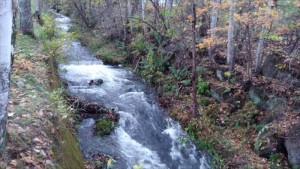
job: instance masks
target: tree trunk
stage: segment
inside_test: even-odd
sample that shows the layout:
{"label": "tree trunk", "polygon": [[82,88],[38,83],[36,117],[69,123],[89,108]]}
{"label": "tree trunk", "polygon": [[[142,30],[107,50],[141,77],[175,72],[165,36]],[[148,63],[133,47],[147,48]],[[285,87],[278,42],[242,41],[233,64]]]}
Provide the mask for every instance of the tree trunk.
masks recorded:
{"label": "tree trunk", "polygon": [[90,25],[88,19],[87,19],[85,14],[83,13],[83,9],[80,7],[78,5],[75,1],[72,1],[74,6],[81,17],[83,21],[84,22],[86,27],[89,28],[90,28]]}
{"label": "tree trunk", "polygon": [[153,5],[155,9],[154,8],[154,23],[157,28],[159,16],[159,12],[160,11],[156,10],[156,7],[159,7],[159,0],[154,0],[154,1]]}
{"label": "tree trunk", "polygon": [[234,64],[233,66],[234,50],[234,33],[233,35],[234,29],[234,0],[230,0],[230,13],[229,22],[228,35],[227,52],[227,64],[230,65],[230,72],[234,71],[233,70],[233,68]]}
{"label": "tree trunk", "polygon": [[42,3],[41,0],[36,0],[36,11],[41,12],[42,7]]}
{"label": "tree trunk", "polygon": [[173,6],[173,0],[166,0],[165,5],[165,9],[171,11]]}
{"label": "tree trunk", "polygon": [[[215,37],[216,35],[216,30],[215,30],[217,26],[217,21],[218,17],[217,12],[218,14],[218,9],[217,4],[221,3],[220,2],[220,0],[214,0],[213,2],[212,13],[211,11],[211,16],[210,31],[211,37]],[[213,46],[212,47],[211,46],[209,50],[209,54],[211,57],[214,49]]]}
{"label": "tree trunk", "polygon": [[124,19],[124,16],[126,17],[126,13],[125,11],[125,15],[124,15],[123,15],[122,11],[123,7],[122,9],[122,4],[120,0],[118,0],[119,6],[120,15],[122,23],[123,29],[123,39],[125,42],[127,34],[126,25],[126,20],[125,22],[126,18]]}
{"label": "tree trunk", "polygon": [[[266,25],[263,25],[262,28],[261,34],[259,40],[257,49],[256,53],[255,64],[255,72],[258,73],[259,73],[260,69],[261,61],[262,63],[262,56],[264,48],[264,45],[265,39],[263,34],[265,33],[267,29]],[[273,0],[268,0],[267,9],[265,16],[265,19],[268,20],[270,10]]]}
{"label": "tree trunk", "polygon": [[129,18],[129,5],[128,7],[129,0],[125,0],[125,22],[126,34],[128,30],[128,24],[130,23]]}
{"label": "tree trunk", "polygon": [[41,0],[36,0],[36,10],[34,14],[34,16],[37,20],[40,25],[43,25],[44,23],[41,17],[41,13],[42,5]]}
{"label": "tree trunk", "polygon": [[[17,32],[18,32],[17,27],[17,19],[18,9],[18,5],[17,1],[15,1],[13,0],[12,7],[13,12],[12,27],[12,37],[11,42],[12,40],[12,46],[15,46],[16,42]],[[12,55],[11,60],[11,64],[12,66],[14,62],[14,58]]]}
{"label": "tree trunk", "polygon": [[142,14],[143,28],[144,33],[146,33],[147,29],[146,31],[146,25],[144,24],[145,20],[145,4],[146,4],[145,0],[141,0],[142,13],[141,11]]}
{"label": "tree trunk", "polygon": [[[166,2],[165,7],[166,11],[171,12],[173,7],[173,0],[166,0]],[[166,19],[167,24],[166,22],[166,25],[169,27],[167,28],[171,28],[170,21],[170,14],[167,14]]]}
{"label": "tree trunk", "polygon": [[28,35],[34,36],[33,23],[31,9],[31,0],[21,0],[19,1],[20,11],[20,30],[23,34]]}
{"label": "tree trunk", "polygon": [[193,33],[192,42],[192,54],[193,58],[192,73],[192,87],[193,107],[193,115],[195,118],[198,114],[198,110],[197,93],[197,80],[196,63],[196,6],[194,0],[193,1],[192,3],[193,7],[193,14],[192,29]]}
{"label": "tree trunk", "polygon": [[132,25],[130,17],[132,16],[132,9],[131,0],[128,0],[127,6],[128,10],[128,16],[129,20],[127,21],[129,21],[130,29],[130,33],[133,34],[133,25]]}
{"label": "tree trunk", "polygon": [[165,33],[168,29],[167,25],[166,24],[166,20],[164,16],[160,13],[160,9],[159,2],[161,1],[157,0],[150,0],[151,3],[155,9],[156,12],[158,16],[159,19],[160,17],[163,27]]}
{"label": "tree trunk", "polygon": [[[200,20],[201,24],[199,27],[199,36],[202,37],[207,36],[207,31],[209,27],[209,23],[206,22],[210,19],[206,19],[208,18],[208,16],[206,12],[204,13],[202,13],[199,20]],[[202,10],[203,8],[204,10],[205,6],[204,0],[200,0],[199,6]]]}
{"label": "tree trunk", "polygon": [[11,42],[12,34],[12,20],[13,22],[12,0],[1,0],[0,3],[0,156],[2,157],[5,148],[6,136],[6,131],[5,126],[6,128],[7,110],[8,101],[9,89],[10,76],[11,66],[11,61],[12,49],[11,45],[12,41]]}
{"label": "tree trunk", "polygon": [[246,58],[247,64],[247,74],[248,78],[247,80],[251,81],[252,77],[252,67],[253,63],[252,50],[252,38],[253,26],[252,22],[253,18],[253,9],[254,9],[252,4],[252,0],[248,0],[248,6],[249,12],[248,10],[250,21],[251,22],[246,25],[246,43],[245,41],[246,47],[246,52],[247,60]]}

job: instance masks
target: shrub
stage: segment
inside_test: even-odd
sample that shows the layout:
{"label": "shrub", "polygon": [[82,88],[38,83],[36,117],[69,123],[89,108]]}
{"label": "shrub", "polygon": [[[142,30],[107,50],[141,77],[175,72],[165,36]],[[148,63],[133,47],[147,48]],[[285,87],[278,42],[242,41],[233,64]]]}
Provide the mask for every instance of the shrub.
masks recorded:
{"label": "shrub", "polygon": [[205,82],[202,78],[199,77],[198,79],[197,88],[197,93],[203,95],[210,96],[209,85],[209,84]]}
{"label": "shrub", "polygon": [[43,16],[44,21],[44,25],[43,26],[39,31],[39,38],[41,39],[42,45],[43,50],[51,57],[55,58],[57,61],[61,62],[65,59],[62,55],[62,47],[65,45],[69,45],[70,42],[76,37],[76,33],[63,33],[60,29],[56,27],[53,17],[49,16],[50,15],[47,15]]}

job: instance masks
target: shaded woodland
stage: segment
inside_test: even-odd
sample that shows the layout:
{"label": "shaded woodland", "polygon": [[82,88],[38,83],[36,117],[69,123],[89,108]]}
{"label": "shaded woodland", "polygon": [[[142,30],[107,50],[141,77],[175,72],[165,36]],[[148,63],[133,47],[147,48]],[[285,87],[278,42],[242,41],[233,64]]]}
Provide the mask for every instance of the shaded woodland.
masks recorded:
{"label": "shaded woodland", "polygon": [[[38,77],[38,79],[48,79],[51,87],[52,80],[47,77],[40,77],[39,73],[33,70],[34,64],[43,67],[40,63],[44,59],[51,62],[54,69],[55,62],[63,62],[64,58],[60,49],[64,42],[60,40],[63,36],[58,34],[53,21],[53,11],[69,16],[74,24],[67,38],[77,38],[92,51],[93,55],[108,65],[125,65],[141,77],[157,92],[157,99],[162,107],[166,109],[171,117],[179,122],[198,147],[209,154],[211,168],[300,168],[300,2],[296,0],[135,0],[39,0],[33,1],[19,0],[19,4],[11,3],[13,14],[5,18],[2,12],[5,6],[0,2],[0,20],[8,20],[12,28],[8,33],[14,36],[0,39],[1,45],[5,43],[6,56],[1,49],[1,80],[4,79],[4,85],[0,87],[0,94],[8,97],[11,51],[6,47],[16,43],[17,49],[13,63],[11,93],[17,92],[18,99],[8,102],[0,102],[0,120],[1,138],[6,138],[4,129],[7,117],[6,104],[10,105],[8,109],[14,111],[14,105],[19,105],[19,75],[21,70]],[[20,158],[24,161],[28,149],[13,150],[13,133],[8,129],[9,159]],[[54,102],[62,103],[63,111],[69,111],[63,97],[55,98]],[[49,118],[46,114],[54,111],[44,108],[40,118]],[[34,57],[22,57],[28,55],[27,47]],[[0,143],[0,153],[4,150],[2,139]],[[13,120],[9,119],[8,128],[13,126]],[[26,163],[32,166],[32,162],[27,159]],[[61,97],[61,92],[53,94]],[[18,166],[10,162],[8,166]],[[14,155],[21,152],[25,155]]]}

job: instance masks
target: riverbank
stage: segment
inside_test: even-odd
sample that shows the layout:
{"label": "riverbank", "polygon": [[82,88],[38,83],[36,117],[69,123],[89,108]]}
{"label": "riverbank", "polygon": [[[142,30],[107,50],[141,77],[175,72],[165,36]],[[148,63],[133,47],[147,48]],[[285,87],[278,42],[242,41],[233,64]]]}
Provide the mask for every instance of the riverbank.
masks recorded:
{"label": "riverbank", "polygon": [[39,35],[43,32],[43,27],[35,24],[36,38],[20,34],[17,35],[13,67],[12,69],[10,94],[8,110],[7,133],[7,149],[5,159],[2,159],[0,168],[63,168],[76,168],[80,169],[85,167],[84,162],[72,124],[72,111],[67,104],[62,94],[63,89],[59,88],[57,79],[49,78],[49,74],[58,76],[53,66],[55,64],[51,56],[46,53]]}

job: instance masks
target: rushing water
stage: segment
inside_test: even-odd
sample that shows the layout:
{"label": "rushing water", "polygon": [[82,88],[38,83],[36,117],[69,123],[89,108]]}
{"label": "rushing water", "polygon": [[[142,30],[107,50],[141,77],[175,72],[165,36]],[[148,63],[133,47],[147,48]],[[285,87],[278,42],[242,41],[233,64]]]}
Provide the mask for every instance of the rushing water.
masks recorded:
{"label": "rushing water", "polygon": [[[148,169],[204,169],[209,168],[205,157],[188,138],[187,134],[182,129],[178,122],[173,121],[157,104],[156,99],[155,92],[150,88],[137,76],[128,69],[120,67],[103,65],[102,61],[98,60],[92,56],[88,49],[80,44],[80,42],[75,40],[64,52],[69,55],[68,64],[61,64],[61,77],[68,82],[69,88],[72,94],[82,99],[89,101],[98,103],[117,110],[120,115],[118,127],[109,136],[101,137],[93,135],[93,125],[95,121],[93,118],[83,119],[78,130],[78,136],[81,148],[86,158],[94,154],[101,153],[112,156],[116,161],[115,168],[124,169],[131,169],[134,165],[143,163],[143,168]],[[59,14],[56,20],[60,28],[66,32],[70,26],[70,19]],[[88,84],[91,79],[101,79],[105,82],[100,86],[89,86]]]}

